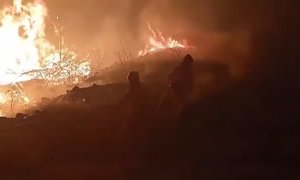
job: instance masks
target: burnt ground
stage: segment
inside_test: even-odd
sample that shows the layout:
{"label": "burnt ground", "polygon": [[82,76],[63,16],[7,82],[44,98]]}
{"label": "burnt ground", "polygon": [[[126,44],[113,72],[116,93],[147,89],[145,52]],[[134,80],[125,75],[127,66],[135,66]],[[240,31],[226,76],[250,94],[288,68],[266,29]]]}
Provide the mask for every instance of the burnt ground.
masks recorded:
{"label": "burnt ground", "polygon": [[[300,150],[299,131],[298,92],[285,81],[263,82],[246,80],[242,82],[232,82],[223,87],[207,88],[214,89],[213,93],[207,93],[186,107],[178,117],[165,113],[157,113],[153,110],[156,104],[165,88],[165,84],[151,82],[145,84],[152,97],[151,102],[152,106],[147,113],[136,116],[124,114],[121,107],[117,105],[127,88],[127,84],[96,85],[70,92],[66,95],[53,100],[39,111],[32,115],[27,117],[20,116],[15,119],[0,119],[0,179],[170,179],[264,179],[299,179],[299,155]],[[217,78],[220,83],[224,80]]]}

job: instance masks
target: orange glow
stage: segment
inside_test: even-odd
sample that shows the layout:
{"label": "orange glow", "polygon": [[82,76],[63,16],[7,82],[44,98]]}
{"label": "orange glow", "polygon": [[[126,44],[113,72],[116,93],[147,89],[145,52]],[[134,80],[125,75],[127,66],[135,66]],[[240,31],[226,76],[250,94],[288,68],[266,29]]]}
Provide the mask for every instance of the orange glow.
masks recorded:
{"label": "orange glow", "polygon": [[[27,81],[36,78],[54,81],[56,77],[62,83],[65,81],[69,80],[68,74],[63,71],[55,76],[49,76],[45,73],[42,75],[38,75],[26,72],[30,72],[38,70],[40,74],[43,73],[45,69],[48,70],[56,67],[57,64],[62,65],[61,61],[66,61],[62,57],[66,58],[65,52],[72,53],[71,60],[76,61],[77,56],[75,52],[70,52],[67,48],[57,50],[57,48],[45,39],[45,18],[47,15],[47,10],[44,5],[36,2],[23,5],[21,0],[13,0],[13,6],[6,8],[0,12],[0,50],[1,48],[0,57],[0,86],[17,82]],[[64,70],[69,69],[76,72],[70,74],[75,75],[79,78],[82,76],[86,76],[90,73],[89,64],[88,62],[84,63],[80,62],[79,64],[69,63],[69,67],[64,66]]]}
{"label": "orange glow", "polygon": [[158,30],[154,30],[151,26],[149,22],[148,24],[148,28],[151,33],[151,35],[149,38],[149,43],[145,48],[144,50],[140,50],[138,54],[138,57],[145,56],[145,55],[161,51],[168,49],[186,49],[191,48],[185,44],[183,41],[179,41],[172,38],[173,37],[167,37],[169,38],[164,37],[161,31],[157,29]]}
{"label": "orange glow", "polygon": [[[89,76],[91,71],[89,61],[86,59],[80,59],[75,52],[64,46],[63,41],[59,44],[59,48],[56,47],[45,38],[45,18],[47,15],[47,10],[45,6],[37,1],[22,4],[22,0],[13,0],[13,5],[0,10],[0,85],[14,85],[14,87],[21,82],[37,79],[42,79],[48,84],[54,85],[67,84],[75,84],[79,83]],[[22,87],[4,92],[0,92],[0,117],[7,114],[3,111],[4,107],[11,106],[14,104],[22,105],[33,104],[33,100],[26,96],[22,90]]]}
{"label": "orange glow", "polygon": [[4,92],[0,92],[0,117],[11,116],[15,114],[14,110],[19,108],[26,109],[24,108],[30,105],[33,105],[33,100],[31,99],[27,96],[25,94],[21,89],[20,85],[15,84],[13,88]]}

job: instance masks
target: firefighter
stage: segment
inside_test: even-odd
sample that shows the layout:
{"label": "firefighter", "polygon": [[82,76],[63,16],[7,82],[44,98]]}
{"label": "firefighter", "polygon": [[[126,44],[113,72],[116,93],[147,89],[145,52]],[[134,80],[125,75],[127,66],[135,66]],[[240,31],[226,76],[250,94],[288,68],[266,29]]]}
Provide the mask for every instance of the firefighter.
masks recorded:
{"label": "firefighter", "polygon": [[176,67],[169,76],[169,90],[170,90],[177,107],[181,109],[188,103],[189,103],[191,95],[193,91],[194,77],[192,67],[194,60],[192,56],[188,54],[183,58],[183,60],[180,66]]}
{"label": "firefighter", "polygon": [[129,73],[127,78],[129,83],[129,89],[122,101],[121,104],[124,109],[131,115],[135,115],[144,113],[147,109],[146,105],[147,103],[147,95],[145,90],[140,80],[139,72],[133,71]]}
{"label": "firefighter", "polygon": [[[120,109],[119,111],[121,116],[123,117],[124,121],[121,126],[121,132],[125,133],[129,137],[135,137],[137,138],[143,134],[149,118],[149,113],[150,111],[148,94],[143,86],[142,82],[140,81],[140,77],[138,72],[133,71],[131,72],[130,72],[127,78],[129,83],[129,88],[127,92],[121,102],[119,107]],[[131,139],[134,143],[138,140],[134,139],[136,140]]]}

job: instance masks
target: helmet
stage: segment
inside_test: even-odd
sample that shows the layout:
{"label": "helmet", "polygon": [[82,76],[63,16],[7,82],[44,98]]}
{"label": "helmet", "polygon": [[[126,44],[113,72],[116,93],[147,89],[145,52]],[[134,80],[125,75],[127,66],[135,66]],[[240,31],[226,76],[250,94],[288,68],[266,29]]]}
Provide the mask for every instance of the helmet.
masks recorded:
{"label": "helmet", "polygon": [[79,91],[81,89],[77,86],[76,86],[71,90],[74,92]]}
{"label": "helmet", "polygon": [[130,81],[128,82],[135,83],[140,81],[139,73],[135,71],[131,71],[128,75],[127,79]]}
{"label": "helmet", "polygon": [[189,54],[187,54],[183,59],[183,63],[186,64],[192,64],[194,61],[193,57]]}

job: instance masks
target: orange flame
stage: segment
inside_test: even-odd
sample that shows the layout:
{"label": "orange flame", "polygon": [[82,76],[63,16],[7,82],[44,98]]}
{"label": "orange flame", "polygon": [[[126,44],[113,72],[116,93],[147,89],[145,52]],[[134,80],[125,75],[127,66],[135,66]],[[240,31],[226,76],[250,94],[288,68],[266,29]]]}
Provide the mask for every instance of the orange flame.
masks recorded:
{"label": "orange flame", "polygon": [[[14,6],[6,8],[2,11],[0,11],[0,40],[0,85],[8,84],[30,80],[36,78],[36,75],[28,74],[26,72],[42,69],[47,69],[52,68],[55,63],[62,61],[61,56],[58,56],[58,52],[57,48],[45,39],[45,18],[47,15],[47,8],[41,4],[36,2],[23,5],[21,0],[14,0],[13,3]],[[84,64],[85,68],[78,68],[70,67],[68,68],[77,71],[84,69],[84,72],[79,72],[79,76],[86,76],[89,72],[88,64]],[[70,50],[64,49],[59,53],[62,53]],[[42,77],[48,81],[49,77]]]}
{"label": "orange flame", "polygon": [[[21,0],[13,0],[13,6],[7,7],[0,11],[0,85],[16,84],[17,83],[34,79],[42,79],[52,84],[75,84],[80,82],[84,77],[88,77],[91,71],[89,61],[84,59],[80,60],[75,52],[72,51],[63,46],[58,48],[45,39],[45,18],[47,15],[47,10],[45,6],[37,1],[23,5]],[[3,110],[2,106],[7,106],[13,103],[17,103],[22,105],[26,105],[32,102],[30,98],[25,95],[21,89],[16,89],[5,92],[0,92],[0,117],[6,114]]]}
{"label": "orange flame", "polygon": [[149,43],[145,48],[144,50],[140,50],[138,54],[138,57],[145,56],[145,55],[161,51],[168,49],[187,49],[190,47],[181,41],[176,40],[171,37],[165,38],[160,30],[154,30],[151,26],[149,22],[148,24],[148,28],[151,33],[151,35],[149,38]]}

